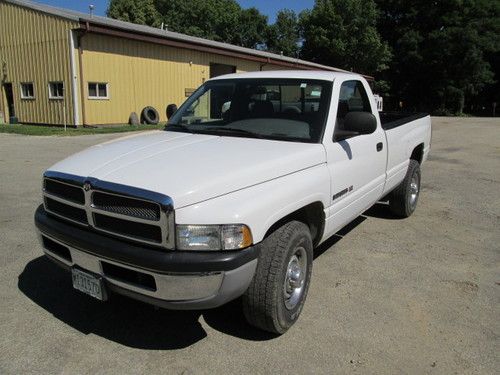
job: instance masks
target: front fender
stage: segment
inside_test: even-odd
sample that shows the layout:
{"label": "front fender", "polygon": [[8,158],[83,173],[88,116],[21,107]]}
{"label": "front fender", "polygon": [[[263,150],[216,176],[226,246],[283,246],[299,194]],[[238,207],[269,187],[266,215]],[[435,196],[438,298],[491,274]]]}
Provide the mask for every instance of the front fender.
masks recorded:
{"label": "front fender", "polygon": [[309,204],[316,202],[321,202],[325,208],[329,206],[330,190],[330,176],[325,164],[320,164],[294,173],[221,196],[175,210],[176,224],[235,224],[240,223],[248,225],[252,232],[254,244],[260,242],[273,224],[289,214]]}

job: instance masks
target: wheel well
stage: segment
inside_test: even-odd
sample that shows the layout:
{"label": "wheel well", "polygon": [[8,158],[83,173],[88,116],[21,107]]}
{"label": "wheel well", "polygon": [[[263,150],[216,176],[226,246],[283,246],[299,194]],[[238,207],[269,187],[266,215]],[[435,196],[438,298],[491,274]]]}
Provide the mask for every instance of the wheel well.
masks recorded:
{"label": "wheel well", "polygon": [[291,213],[281,219],[270,227],[266,233],[265,238],[278,228],[290,221],[295,220],[300,221],[309,226],[314,247],[316,246],[320,240],[323,234],[325,222],[324,205],[320,202],[314,202]]}
{"label": "wheel well", "polygon": [[415,147],[410,157],[411,160],[415,160],[416,161],[420,164],[422,163],[423,157],[424,144],[422,143]]}

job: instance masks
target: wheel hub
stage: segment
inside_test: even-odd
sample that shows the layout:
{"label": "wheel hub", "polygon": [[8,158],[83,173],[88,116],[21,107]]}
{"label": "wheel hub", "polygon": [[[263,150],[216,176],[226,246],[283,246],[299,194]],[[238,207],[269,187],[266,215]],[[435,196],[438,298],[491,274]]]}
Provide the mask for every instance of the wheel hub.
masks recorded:
{"label": "wheel hub", "polygon": [[284,299],[286,308],[290,310],[294,308],[299,302],[303,293],[306,273],[307,271],[307,261],[305,249],[301,247],[298,247],[292,256],[289,261],[286,272],[284,284]]}
{"label": "wheel hub", "polygon": [[411,180],[410,185],[410,191],[409,202],[412,207],[415,206],[418,197],[419,191],[419,184],[418,177],[414,175]]}
{"label": "wheel hub", "polygon": [[300,287],[302,279],[302,272],[299,265],[295,263],[289,268],[288,273],[289,283],[292,288],[296,288]]}

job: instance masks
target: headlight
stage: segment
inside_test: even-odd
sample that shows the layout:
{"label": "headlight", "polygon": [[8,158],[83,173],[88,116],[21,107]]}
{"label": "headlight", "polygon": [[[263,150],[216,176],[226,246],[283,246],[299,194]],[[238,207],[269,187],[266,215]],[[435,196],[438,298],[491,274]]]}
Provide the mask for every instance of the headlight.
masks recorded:
{"label": "headlight", "polygon": [[176,225],[177,249],[182,250],[233,250],[245,248],[252,244],[252,236],[250,230],[246,225],[240,224],[232,224],[228,225]]}

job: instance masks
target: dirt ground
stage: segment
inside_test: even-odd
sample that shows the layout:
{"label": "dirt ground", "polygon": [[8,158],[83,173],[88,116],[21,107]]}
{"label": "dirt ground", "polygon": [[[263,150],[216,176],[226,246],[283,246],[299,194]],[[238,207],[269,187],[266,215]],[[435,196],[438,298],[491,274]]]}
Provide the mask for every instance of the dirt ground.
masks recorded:
{"label": "dirt ground", "polygon": [[72,289],[70,276],[44,258],[34,231],[33,212],[41,200],[41,173],[54,162],[88,146],[114,138],[119,135],[95,135],[72,137],[32,137],[0,133],[0,374],[149,373],[175,374],[234,373],[415,374],[497,374],[500,367],[500,119],[466,118],[433,118],[433,139],[430,160],[423,166],[423,186],[417,211],[410,219],[395,220],[382,204],[377,205],[316,250],[312,282],[306,305],[298,323],[287,334],[276,338],[247,326],[240,313],[238,301],[214,310],[197,312],[171,312],[116,296],[106,303],[100,303]]}

